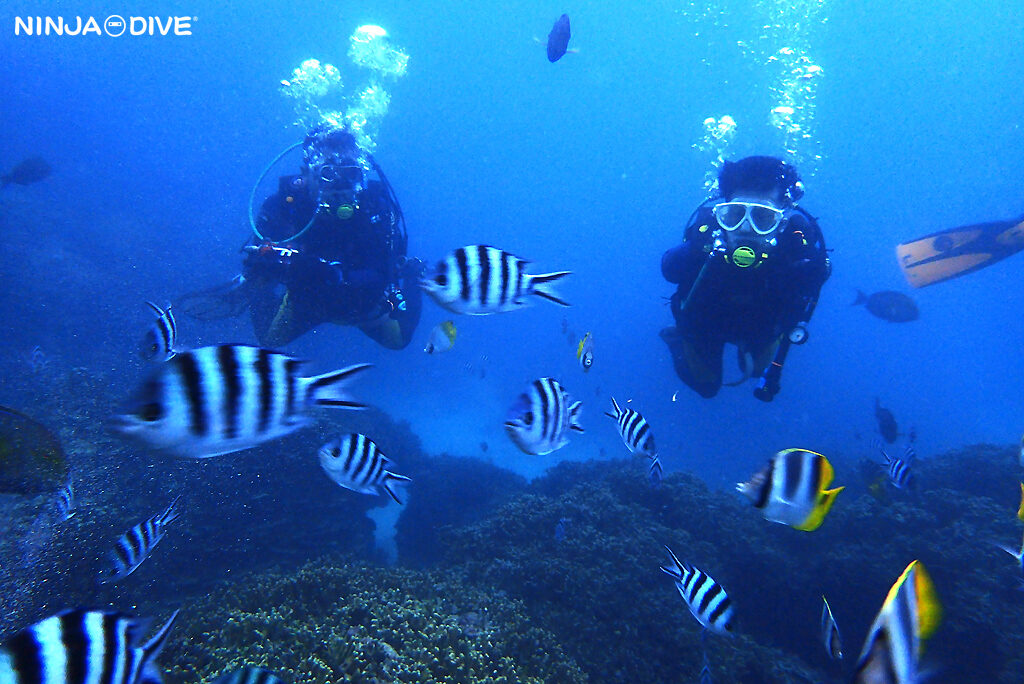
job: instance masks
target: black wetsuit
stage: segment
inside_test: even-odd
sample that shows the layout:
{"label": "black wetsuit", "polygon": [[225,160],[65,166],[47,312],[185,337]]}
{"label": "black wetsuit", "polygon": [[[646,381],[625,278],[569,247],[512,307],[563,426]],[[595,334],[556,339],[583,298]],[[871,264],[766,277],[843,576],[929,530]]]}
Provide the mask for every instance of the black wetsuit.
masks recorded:
{"label": "black wetsuit", "polygon": [[421,295],[418,286],[419,262],[406,259],[406,238],[400,226],[400,212],[383,182],[371,180],[351,204],[321,210],[307,230],[297,237],[317,210],[317,200],[305,186],[300,175],[279,178],[279,191],[264,202],[255,224],[265,241],[255,240],[246,248],[247,256],[243,268],[252,320],[261,345],[281,346],[324,322],[356,326],[385,347],[398,349],[407,345],[420,317]]}
{"label": "black wetsuit", "polygon": [[760,264],[740,267],[713,249],[717,225],[709,203],[699,207],[687,226],[682,244],[665,252],[662,259],[662,272],[667,281],[679,285],[669,301],[676,326],[662,330],[662,337],[670,347],[677,375],[703,397],[713,397],[722,385],[722,353],[725,342],[733,344],[753,358],[752,374],[759,374],[770,361],[780,340],[798,324],[808,321],[830,268],[822,235],[816,220],[800,208],[791,209],[777,231],[777,243]]}

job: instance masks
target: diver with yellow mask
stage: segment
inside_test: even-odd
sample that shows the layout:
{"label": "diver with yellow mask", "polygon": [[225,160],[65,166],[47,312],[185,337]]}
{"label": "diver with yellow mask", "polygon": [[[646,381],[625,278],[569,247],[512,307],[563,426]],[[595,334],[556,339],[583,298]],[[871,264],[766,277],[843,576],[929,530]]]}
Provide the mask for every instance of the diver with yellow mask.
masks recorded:
{"label": "diver with yellow mask", "polygon": [[325,322],[356,326],[381,345],[396,350],[407,346],[420,318],[421,294],[416,284],[422,271],[422,262],[406,257],[408,238],[402,213],[389,182],[370,154],[359,147],[353,135],[343,127],[321,124],[310,131],[303,143],[303,163],[300,173],[279,178],[277,192],[265,200],[256,216],[249,215],[254,237],[243,249],[246,254],[240,284],[259,342],[263,345],[277,348]]}
{"label": "diver with yellow mask", "polygon": [[706,399],[716,395],[722,385],[722,357],[725,343],[736,345],[741,360],[742,378],[757,377],[756,398],[770,402],[778,392],[782,367],[791,344],[802,344],[807,338],[807,325],[831,268],[821,231],[813,217],[797,204],[803,194],[803,185],[795,168],[776,157],[755,156],[724,164],[718,176],[717,194],[698,206],[686,226],[682,243],[664,253],[661,265],[664,278],[678,287],[670,300],[675,325],[660,332],[670,351],[676,373],[685,383]]}

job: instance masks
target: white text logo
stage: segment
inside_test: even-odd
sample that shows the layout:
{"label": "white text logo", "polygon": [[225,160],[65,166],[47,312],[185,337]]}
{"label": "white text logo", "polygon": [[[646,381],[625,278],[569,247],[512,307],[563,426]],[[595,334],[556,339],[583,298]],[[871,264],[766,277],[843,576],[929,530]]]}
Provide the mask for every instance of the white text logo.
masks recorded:
{"label": "white text logo", "polygon": [[126,18],[120,15],[111,15],[101,22],[92,16],[86,17],[77,16],[72,19],[61,17],[39,16],[15,17],[15,35],[39,36],[46,35],[69,36],[90,35],[118,37],[127,33],[131,36],[156,35],[192,36],[192,24],[196,18],[191,16],[158,17],[154,16],[130,16]]}

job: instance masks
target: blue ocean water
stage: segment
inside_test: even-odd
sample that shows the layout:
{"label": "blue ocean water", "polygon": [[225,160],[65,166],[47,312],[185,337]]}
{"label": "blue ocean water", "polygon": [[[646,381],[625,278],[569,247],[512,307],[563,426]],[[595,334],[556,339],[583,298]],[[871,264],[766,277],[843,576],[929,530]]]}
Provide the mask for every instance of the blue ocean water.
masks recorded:
{"label": "blue ocean water", "polygon": [[[113,3],[11,1],[1,11],[0,169],[37,154],[53,165],[53,176],[33,186],[10,186],[0,193],[0,227],[6,263],[0,264],[0,349],[6,361],[0,404],[21,407],[36,400],[29,359],[35,346],[60,368],[79,367],[114,378],[109,394],[112,413],[146,370],[134,351],[150,317],[143,305],[228,280],[239,271],[250,190],[267,163],[304,134],[278,82],[310,56],[338,65],[346,83],[360,79],[346,57],[349,35],[359,24],[380,24],[410,56],[408,74],[388,85],[391,107],[380,125],[375,156],[394,186],[408,222],[411,254],[433,263],[458,245],[493,244],[530,260],[535,271],[572,270],[560,291],[573,305],[566,310],[544,301],[512,315],[458,318],[457,346],[442,356],[421,353],[433,325],[451,316],[428,300],[413,343],[401,353],[382,349],[356,330],[324,326],[287,347],[321,371],[360,361],[377,366],[361,397],[411,426],[427,452],[474,456],[532,478],[562,461],[625,455],[612,421],[604,417],[612,396],[643,412],[654,428],[665,469],[695,473],[713,488],[730,489],[779,449],[800,445],[850,465],[872,452],[875,397],[894,412],[903,430],[916,426],[921,457],[974,443],[1015,444],[1024,429],[1020,255],[973,275],[914,292],[906,285],[894,256],[896,243],[949,227],[1024,214],[1019,171],[1024,165],[1023,8],[1018,2],[806,2],[810,22],[791,26],[823,73],[813,94],[813,137],[802,143],[806,209],[819,218],[834,266],[810,326],[810,342],[789,354],[779,396],[769,405],[754,399],[749,383],[704,401],[678,381],[658,331],[672,322],[666,299],[674,290],[659,274],[660,254],[679,242],[689,213],[702,201],[710,156],[697,150],[705,118],[731,114],[738,126],[729,157],[784,153],[780,132],[769,124],[775,73],[766,59],[787,41],[762,29],[774,3],[585,2],[270,2],[252,6],[199,2],[149,2],[145,14],[190,16],[192,36],[15,36],[15,16],[96,17],[139,11]],[[539,376],[555,376],[584,404],[584,433],[549,456],[524,456],[505,436],[501,421],[515,396]],[[920,321],[893,325],[851,305],[858,289],[906,291],[921,307]],[[219,324],[179,321],[184,346],[256,341],[246,317]],[[574,52],[551,65],[538,44],[562,11],[572,16]],[[584,375],[575,362],[575,343],[589,330],[595,339],[595,368]]]}

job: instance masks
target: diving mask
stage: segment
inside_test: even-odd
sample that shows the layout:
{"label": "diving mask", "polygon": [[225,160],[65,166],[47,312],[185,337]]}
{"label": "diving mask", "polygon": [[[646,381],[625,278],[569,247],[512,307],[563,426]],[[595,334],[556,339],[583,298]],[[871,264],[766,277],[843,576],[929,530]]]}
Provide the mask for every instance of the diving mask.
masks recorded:
{"label": "diving mask", "polygon": [[743,201],[733,201],[716,204],[713,208],[713,213],[719,226],[726,231],[733,231],[741,227],[744,222],[748,222],[752,230],[759,235],[766,235],[776,230],[784,218],[784,211],[775,207],[763,204]]}
{"label": "diving mask", "polygon": [[365,171],[360,165],[340,165],[325,163],[318,170],[319,181],[325,186],[330,187],[362,187],[365,180]]}

